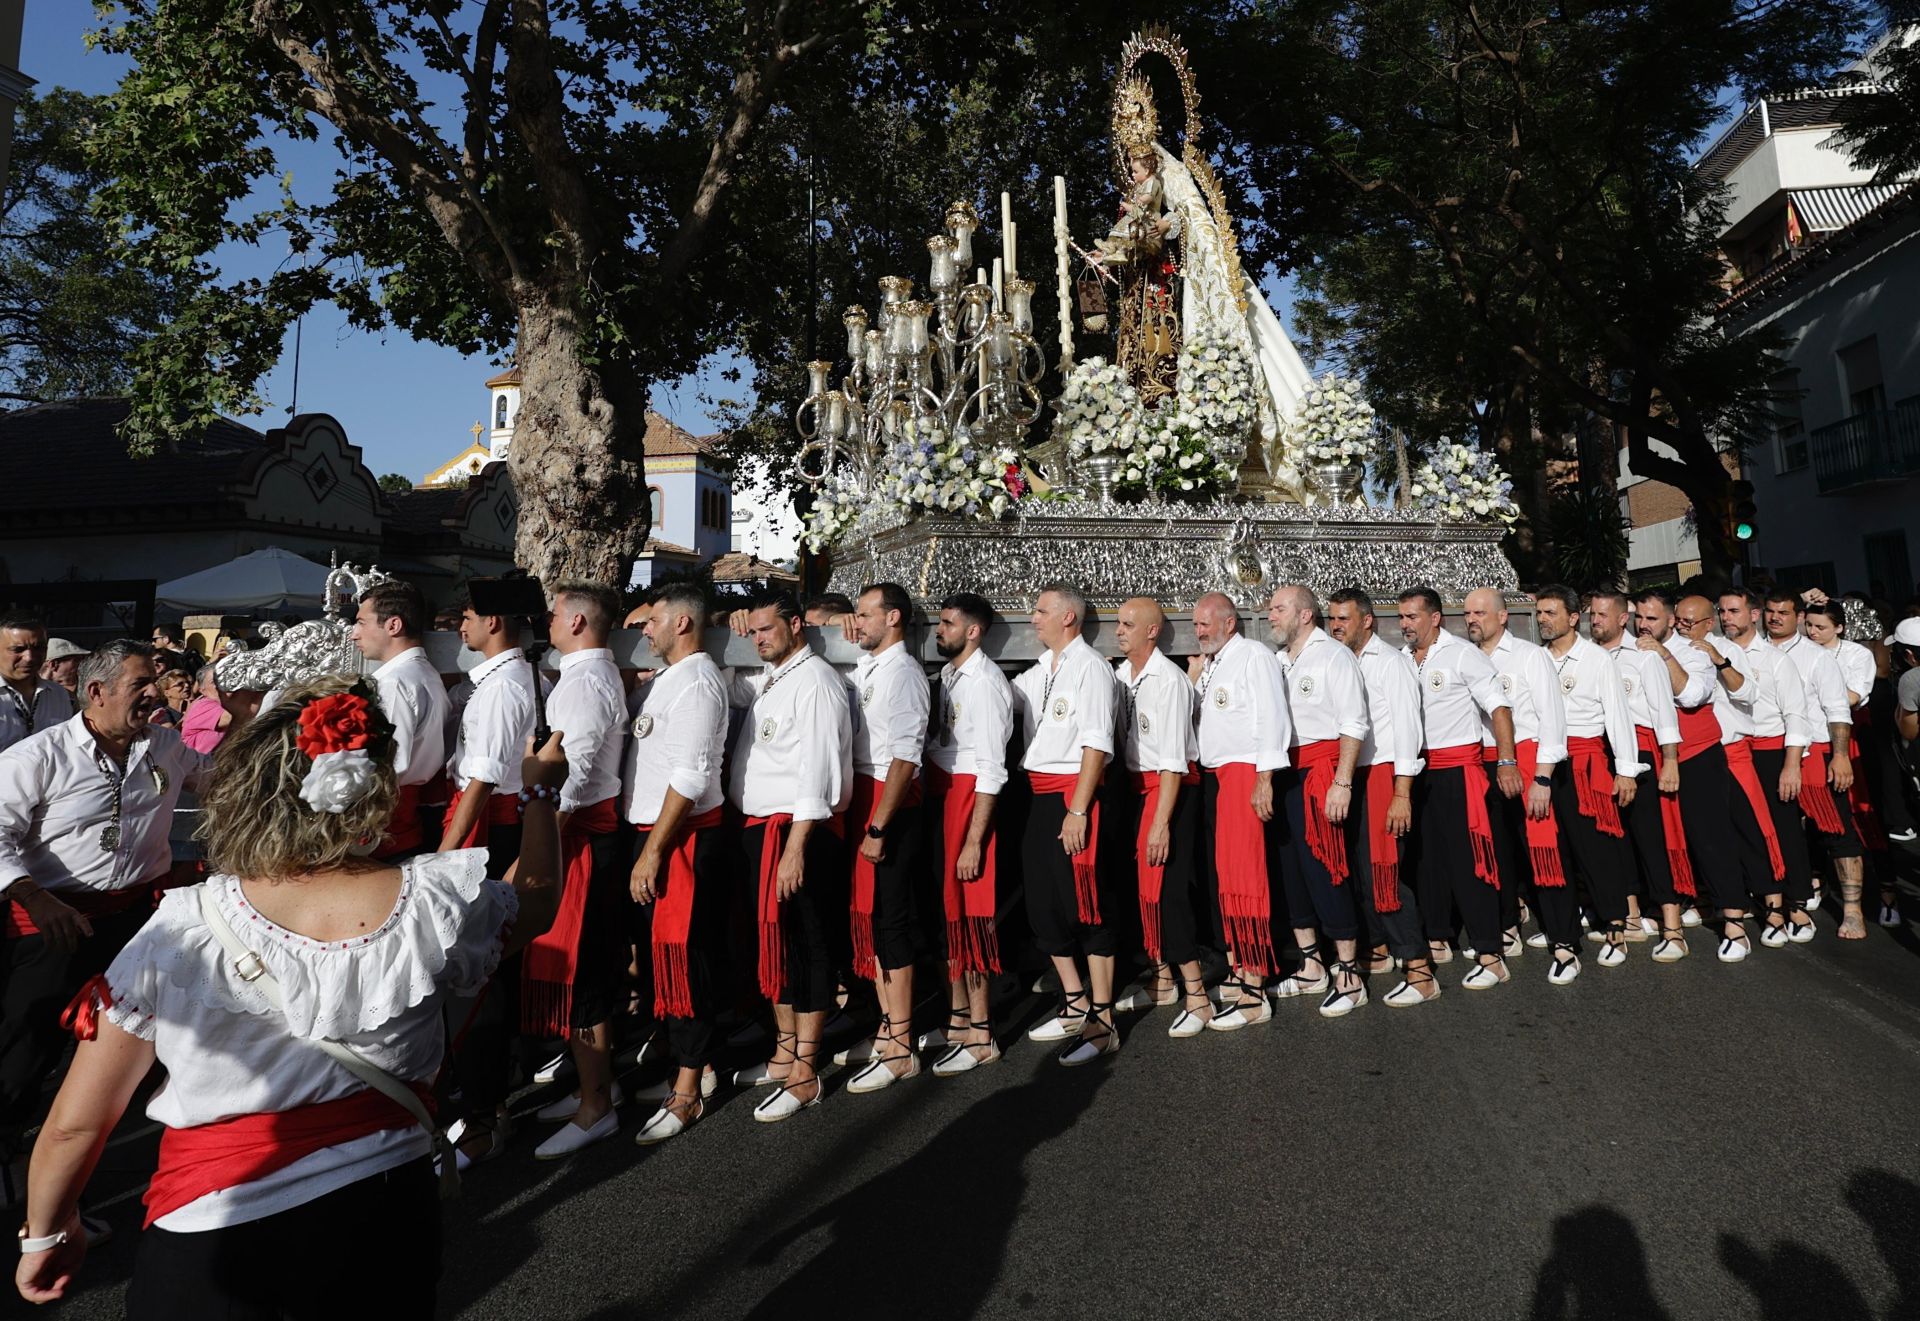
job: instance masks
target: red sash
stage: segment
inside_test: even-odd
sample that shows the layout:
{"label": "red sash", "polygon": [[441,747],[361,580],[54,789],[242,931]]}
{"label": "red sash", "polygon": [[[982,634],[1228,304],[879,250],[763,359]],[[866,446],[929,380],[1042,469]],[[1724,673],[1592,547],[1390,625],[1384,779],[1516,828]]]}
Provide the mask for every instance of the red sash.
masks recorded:
{"label": "red sash", "polygon": [[767,817],[746,817],[748,827],[764,825],[757,879],[757,911],[759,944],[758,977],[760,989],[769,1001],[778,1002],[785,983],[785,949],[780,924],[777,874],[788,828],[792,823],[792,815],[783,813]]}
{"label": "red sash", "polygon": [[[688,941],[698,879],[693,868],[698,834],[721,823],[721,809],[716,807],[685,822],[681,838],[668,853],[664,862],[664,886],[657,882],[652,925],[652,957],[654,976],[654,1012],[657,1017],[690,1018],[694,1016],[688,969]],[[640,826],[642,834],[650,833],[652,826]]]}
{"label": "red sash", "polygon": [[[1849,740],[1849,754],[1855,768],[1855,774],[1848,796],[1855,825],[1865,847],[1876,852],[1886,852],[1890,846],[1870,792],[1867,776],[1861,772],[1862,762],[1859,739],[1851,734]],[[1856,733],[1872,726],[1865,703],[1854,709],[1855,722],[1853,728]]]}
{"label": "red sash", "polygon": [[1741,739],[1725,745],[1725,754],[1729,769],[1745,796],[1764,838],[1773,879],[1777,881],[1784,879],[1785,873],[1784,857],[1764,788],[1760,783],[1748,740]]}
{"label": "red sash", "polygon": [[1218,783],[1214,857],[1222,922],[1227,945],[1234,953],[1243,976],[1263,976],[1276,963],[1271,931],[1271,904],[1265,844],[1265,826],[1253,811],[1251,799],[1257,773],[1252,763],[1229,762],[1211,771]]}
{"label": "red sash", "polygon": [[1498,891],[1500,883],[1491,825],[1486,799],[1489,786],[1483,763],[1482,744],[1475,742],[1427,751],[1427,763],[1430,770],[1459,769],[1463,771],[1466,802],[1466,817],[1476,874]]}
{"label": "red sash", "polygon": [[[490,796],[486,809],[479,814],[474,824],[463,838],[455,843],[455,848],[487,847],[490,828],[496,825],[512,826],[520,823],[518,794],[495,793]],[[461,796],[456,794],[448,804],[443,819],[443,830],[451,825]]]}
{"label": "red sash", "polygon": [[1604,737],[1571,736],[1567,739],[1579,813],[1594,821],[1601,832],[1616,837],[1624,837],[1625,832],[1615,797],[1615,779],[1608,762],[1608,747]]}
{"label": "red sash", "polygon": [[558,910],[551,926],[527,946],[522,962],[521,1031],[545,1037],[570,1037],[572,1027],[573,986],[578,968],[586,908],[593,879],[593,839],[617,831],[619,822],[615,799],[610,798],[571,813],[562,840],[563,881]]}
{"label": "red sash", "polygon": [[1680,760],[1683,764],[1711,747],[1719,744],[1722,739],[1722,728],[1710,702],[1694,708],[1676,708],[1681,741]]}
{"label": "red sash", "polygon": [[[1165,867],[1148,862],[1149,842],[1161,792],[1161,771],[1131,772],[1130,779],[1133,787],[1142,797],[1135,849],[1144,947],[1155,964],[1162,962],[1161,915],[1161,898]],[[1183,785],[1198,784],[1198,772],[1190,765],[1188,771],[1180,777]]]}
{"label": "red sash", "polygon": [[[851,902],[850,921],[855,975],[872,981],[878,974],[873,939],[873,919],[876,877],[875,866],[860,851],[882,795],[885,781],[863,774],[855,774],[847,816],[852,845]],[[901,806],[913,806],[921,803],[921,788],[917,777],[910,784]]]}
{"label": "red sash", "polygon": [[[1668,861],[1676,893],[1690,897],[1698,896],[1685,839],[1685,825],[1677,793],[1660,793],[1660,807]],[[1652,729],[1645,726],[1636,726],[1637,743],[1640,751],[1651,755],[1656,778],[1662,768],[1663,754]]]}
{"label": "red sash", "polygon": [[[164,874],[159,878],[116,890],[81,889],[46,892],[89,919],[123,912],[144,902],[150,906],[156,905],[165,889],[174,888],[170,875]],[[0,921],[7,939],[39,934],[39,928],[27,911],[17,900],[4,903],[4,914]]]}
{"label": "red sash", "polygon": [[1802,763],[1802,781],[1799,799],[1800,808],[1821,832],[1829,834],[1843,834],[1845,829],[1827,778],[1830,743],[1823,741],[1809,745]]}
{"label": "red sash", "polygon": [[[1098,909],[1097,880],[1097,845],[1099,834],[1100,809],[1097,793],[1088,811],[1088,830],[1086,847],[1071,860],[1074,874],[1078,921],[1088,925],[1101,925],[1103,920]],[[1070,802],[1078,782],[1078,774],[1048,774],[1028,772],[1032,790],[1036,794],[1058,794]]]}
{"label": "red sash", "polygon": [[996,923],[996,889],[995,840],[991,821],[983,839],[980,875],[972,881],[960,882],[956,867],[969,830],[976,801],[976,778],[972,773],[951,774],[928,761],[921,772],[937,802],[942,829],[941,875],[950,973],[955,978],[965,972],[998,974],[1001,970]]}
{"label": "red sash", "polygon": [[1395,779],[1392,761],[1376,763],[1367,768],[1367,826],[1376,911],[1395,912],[1400,910],[1398,842],[1386,825]]}
{"label": "red sash", "polygon": [[1344,831],[1330,822],[1325,811],[1326,798],[1336,774],[1341,740],[1334,738],[1299,744],[1292,752],[1293,761],[1300,774],[1307,842],[1309,849],[1327,870],[1334,885],[1342,884],[1347,878],[1349,869]]}
{"label": "red sash", "polygon": [[[193,1127],[163,1129],[157,1168],[142,1199],[146,1207],[145,1227],[205,1195],[257,1181],[316,1152],[376,1133],[417,1127],[414,1116],[384,1094],[368,1089],[331,1101],[315,1103],[276,1113],[244,1115]],[[417,1082],[410,1085],[432,1112],[431,1090]]]}
{"label": "red sash", "polygon": [[[1538,819],[1523,813],[1525,835],[1528,845],[1530,866],[1535,884],[1549,888],[1563,888],[1566,884],[1555,811],[1550,800],[1546,817]],[[1524,785],[1531,786],[1538,771],[1537,740],[1528,739],[1515,742],[1515,757]],[[1482,765],[1493,764],[1498,760],[1498,748],[1483,746]]]}
{"label": "red sash", "polygon": [[382,841],[374,856],[383,860],[419,850],[423,844],[420,815],[421,785],[402,785],[398,787],[396,802]]}

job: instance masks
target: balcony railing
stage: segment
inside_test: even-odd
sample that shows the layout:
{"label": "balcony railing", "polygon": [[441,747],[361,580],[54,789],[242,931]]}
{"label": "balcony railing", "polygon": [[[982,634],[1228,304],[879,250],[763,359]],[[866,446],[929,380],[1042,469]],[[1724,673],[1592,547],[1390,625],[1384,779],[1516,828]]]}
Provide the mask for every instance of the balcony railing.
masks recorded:
{"label": "balcony railing", "polygon": [[1901,481],[1920,473],[1920,400],[1907,401],[1894,408],[1861,413],[1834,424],[1814,429],[1810,434],[1811,457],[1818,490],[1825,496],[1864,486]]}

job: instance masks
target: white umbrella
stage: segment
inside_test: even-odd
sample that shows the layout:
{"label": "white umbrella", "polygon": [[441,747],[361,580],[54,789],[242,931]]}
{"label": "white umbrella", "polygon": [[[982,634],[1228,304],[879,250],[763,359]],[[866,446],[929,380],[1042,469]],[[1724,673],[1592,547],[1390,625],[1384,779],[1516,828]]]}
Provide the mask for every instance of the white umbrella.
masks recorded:
{"label": "white umbrella", "polygon": [[279,547],[267,547],[205,570],[161,584],[156,590],[157,606],[176,612],[236,613],[294,611],[318,612],[324,606],[324,586],[329,569]]}

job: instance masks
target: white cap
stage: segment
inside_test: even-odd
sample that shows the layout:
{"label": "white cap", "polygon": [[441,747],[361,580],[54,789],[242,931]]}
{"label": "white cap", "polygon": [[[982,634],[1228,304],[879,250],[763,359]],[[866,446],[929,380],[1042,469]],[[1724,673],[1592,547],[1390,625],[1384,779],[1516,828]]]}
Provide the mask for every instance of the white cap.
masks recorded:
{"label": "white cap", "polygon": [[1901,620],[1893,632],[1893,640],[1899,644],[1912,647],[1920,648],[1920,616]]}

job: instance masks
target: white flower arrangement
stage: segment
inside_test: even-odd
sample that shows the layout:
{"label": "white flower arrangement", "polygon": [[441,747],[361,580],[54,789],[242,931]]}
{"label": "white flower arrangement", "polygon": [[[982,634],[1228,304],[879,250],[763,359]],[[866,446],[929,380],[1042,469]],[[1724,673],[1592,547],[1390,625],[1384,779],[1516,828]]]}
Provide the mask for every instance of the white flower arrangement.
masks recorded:
{"label": "white flower arrangement", "polygon": [[997,520],[1029,493],[1028,484],[1020,468],[1018,455],[1010,448],[985,444],[961,430],[950,432],[937,424],[910,419],[889,446],[877,485],[878,496],[911,512],[940,512],[980,521]]}
{"label": "white flower arrangement", "polygon": [[818,553],[838,540],[858,519],[870,502],[871,494],[857,488],[850,475],[843,470],[834,470],[816,490],[812,506],[804,520],[803,535],[810,552]]}
{"label": "white flower arrangement", "polygon": [[1256,421],[1255,365],[1238,345],[1223,335],[1201,326],[1183,342],[1179,358],[1177,384],[1179,410],[1195,418],[1212,438],[1216,450],[1223,453],[1245,445]]}
{"label": "white flower arrangement", "polygon": [[1054,436],[1064,439],[1070,459],[1114,453],[1125,458],[1139,445],[1143,406],[1124,369],[1098,356],[1082,360],[1070,373],[1055,409]]}
{"label": "white flower arrangement", "polygon": [[1364,399],[1357,381],[1330,373],[1317,380],[1285,424],[1288,443],[1299,450],[1308,464],[1365,464],[1374,453],[1376,419],[1373,407]]}
{"label": "white flower arrangement", "polygon": [[1511,497],[1513,482],[1488,453],[1442,436],[1412,475],[1408,492],[1415,509],[1430,516],[1457,519],[1497,519],[1510,528],[1520,514]]}
{"label": "white flower arrangement", "polygon": [[1233,448],[1194,411],[1181,402],[1170,401],[1147,416],[1143,443],[1129,458],[1117,487],[1125,494],[1158,493],[1173,499],[1195,500],[1209,498],[1232,487],[1237,475]]}

